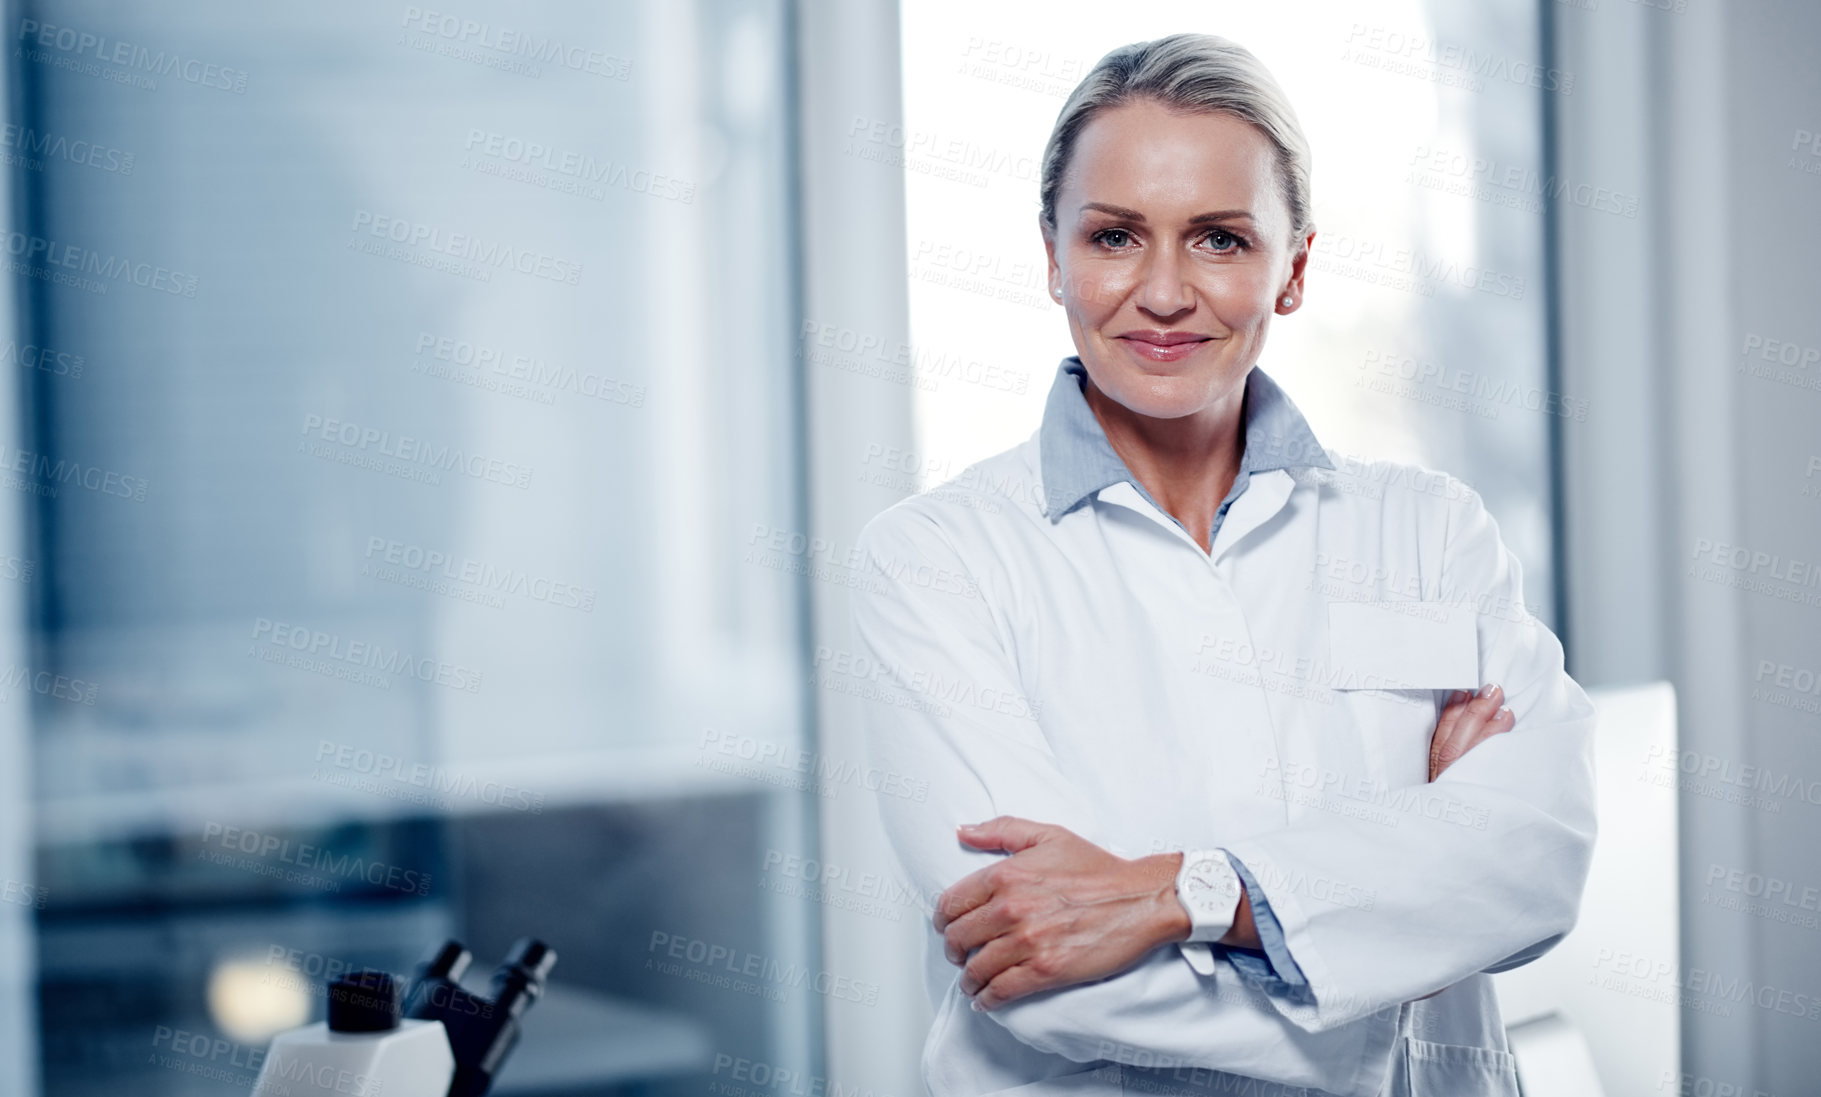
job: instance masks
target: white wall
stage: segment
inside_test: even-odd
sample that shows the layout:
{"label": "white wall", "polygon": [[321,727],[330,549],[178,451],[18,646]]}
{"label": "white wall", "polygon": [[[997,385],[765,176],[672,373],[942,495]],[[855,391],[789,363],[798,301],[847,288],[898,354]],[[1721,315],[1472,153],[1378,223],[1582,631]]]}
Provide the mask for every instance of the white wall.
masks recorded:
{"label": "white wall", "polygon": [[[864,523],[904,493],[856,477],[869,445],[908,449],[912,444],[911,395],[907,386],[833,366],[814,355],[824,325],[895,348],[909,341],[902,174],[851,154],[848,136],[856,117],[895,125],[901,118],[898,8],[894,0],[807,0],[800,6],[798,48],[805,318],[815,326],[797,340],[806,382],[811,535],[835,546],[835,559],[844,557]],[[831,997],[826,1004],[828,1086],[902,1097],[923,1092],[917,1058],[930,1023],[921,978],[922,914],[899,903],[888,908],[899,920],[836,905],[822,907],[827,968],[882,988],[874,1006]],[[872,797],[843,791],[822,804],[822,852],[826,863],[859,874],[894,872]],[[817,689],[818,749],[827,760],[858,761],[866,757],[854,696]],[[847,589],[837,583],[811,582],[816,644],[850,648]]]}
{"label": "white wall", "polygon": [[[1821,149],[1793,149],[1798,131],[1821,131],[1821,7],[1792,0],[1674,6],[1600,0],[1592,8],[1558,5],[1562,66],[1585,74],[1575,96],[1562,100],[1562,176],[1644,194],[1644,209],[1634,224],[1566,208],[1563,225],[1564,387],[1587,392],[1597,412],[1566,436],[1569,635],[1572,670],[1590,686],[1669,677],[1681,704],[1681,809],[1683,942],[1676,970],[1652,985],[1683,1002],[1685,1079],[1698,1093],[1727,1085],[1781,1095],[1808,1092],[1821,1072],[1821,934],[1801,893],[1821,886],[1821,784],[1821,724],[1811,707],[1821,695],[1774,688],[1777,675],[1821,672],[1821,580],[1811,573],[1780,580],[1792,562],[1821,559],[1821,366],[1802,355],[1821,346]],[[1749,340],[1796,344],[1793,368],[1742,354]],[[1774,880],[1791,891],[1794,905],[1773,901],[1760,913],[1731,908]],[[1739,569],[1697,558],[1708,544],[1748,549]]]}

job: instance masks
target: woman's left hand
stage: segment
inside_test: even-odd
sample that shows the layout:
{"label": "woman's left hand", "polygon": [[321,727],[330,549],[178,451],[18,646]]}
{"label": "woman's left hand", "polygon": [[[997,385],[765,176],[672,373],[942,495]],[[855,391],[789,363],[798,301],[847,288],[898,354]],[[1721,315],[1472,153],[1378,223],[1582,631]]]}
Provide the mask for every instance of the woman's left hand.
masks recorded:
{"label": "woman's left hand", "polygon": [[948,960],[964,967],[960,986],[979,1009],[988,1009],[1037,992],[1092,981],[1124,971],[1157,946],[1189,937],[1190,921],[1174,892],[1179,852],[1126,861],[1061,827],[1004,816],[957,832],[962,842],[972,848],[1014,854],[963,878],[940,896],[934,918],[936,929],[944,934]]}

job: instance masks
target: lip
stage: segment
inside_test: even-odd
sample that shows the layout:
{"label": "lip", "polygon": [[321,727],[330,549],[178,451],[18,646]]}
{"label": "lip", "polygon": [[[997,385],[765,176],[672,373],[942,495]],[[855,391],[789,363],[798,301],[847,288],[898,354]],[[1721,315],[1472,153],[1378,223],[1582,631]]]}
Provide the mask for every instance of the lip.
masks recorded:
{"label": "lip", "polygon": [[1176,361],[1189,355],[1203,343],[1211,341],[1210,336],[1184,331],[1138,330],[1124,333],[1116,338],[1128,345],[1137,355],[1150,361],[1165,362]]}

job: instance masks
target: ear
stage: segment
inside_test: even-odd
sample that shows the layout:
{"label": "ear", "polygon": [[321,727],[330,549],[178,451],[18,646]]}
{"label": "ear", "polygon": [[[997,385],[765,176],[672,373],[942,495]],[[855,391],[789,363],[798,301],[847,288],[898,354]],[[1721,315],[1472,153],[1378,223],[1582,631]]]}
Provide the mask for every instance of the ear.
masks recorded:
{"label": "ear", "polygon": [[1038,223],[1046,253],[1048,289],[1053,300],[1061,304],[1062,277],[1056,255],[1056,243],[1055,234],[1044,221],[1041,212],[1038,215]]}
{"label": "ear", "polygon": [[[1311,229],[1295,245],[1290,264],[1290,277],[1287,283],[1277,294],[1276,313],[1284,315],[1294,311],[1302,305],[1305,288],[1304,282],[1307,265],[1316,233]],[[1293,299],[1288,307],[1282,302],[1286,295]]]}

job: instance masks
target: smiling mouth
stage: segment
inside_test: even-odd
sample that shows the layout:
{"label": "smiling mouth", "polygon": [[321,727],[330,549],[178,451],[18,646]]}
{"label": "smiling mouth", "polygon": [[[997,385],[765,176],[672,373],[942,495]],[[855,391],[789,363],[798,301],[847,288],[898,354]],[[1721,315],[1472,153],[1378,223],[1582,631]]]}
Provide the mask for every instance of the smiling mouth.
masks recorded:
{"label": "smiling mouth", "polygon": [[1189,332],[1146,332],[1129,334],[1116,337],[1140,357],[1150,361],[1164,362],[1175,361],[1187,356],[1204,344],[1212,341],[1210,337]]}

